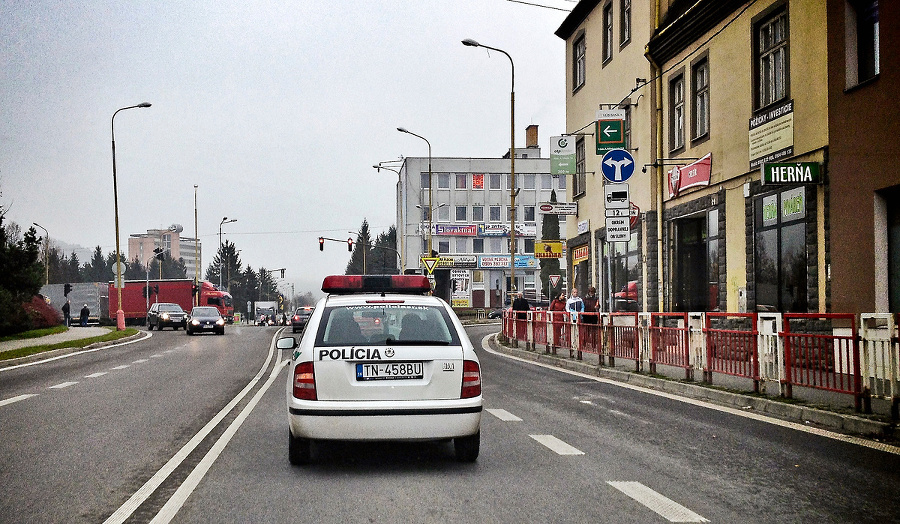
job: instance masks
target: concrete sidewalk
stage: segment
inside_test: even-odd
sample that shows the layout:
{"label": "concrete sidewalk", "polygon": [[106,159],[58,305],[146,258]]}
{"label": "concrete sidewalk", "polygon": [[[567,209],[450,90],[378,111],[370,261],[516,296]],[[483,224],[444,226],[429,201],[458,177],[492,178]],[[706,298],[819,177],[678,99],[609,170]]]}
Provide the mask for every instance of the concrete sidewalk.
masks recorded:
{"label": "concrete sidewalk", "polygon": [[110,328],[100,327],[71,327],[65,332],[49,335],[41,337],[0,342],[0,353],[21,348],[48,345],[74,340],[85,339],[106,335],[110,332]]}

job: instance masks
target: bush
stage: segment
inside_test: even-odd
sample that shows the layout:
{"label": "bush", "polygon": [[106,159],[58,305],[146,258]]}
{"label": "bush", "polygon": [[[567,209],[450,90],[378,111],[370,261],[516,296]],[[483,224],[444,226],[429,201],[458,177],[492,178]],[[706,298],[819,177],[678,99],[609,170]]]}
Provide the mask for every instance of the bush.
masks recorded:
{"label": "bush", "polygon": [[24,330],[48,328],[61,324],[62,320],[58,312],[53,308],[40,296],[34,296],[31,301],[22,305],[29,324]]}

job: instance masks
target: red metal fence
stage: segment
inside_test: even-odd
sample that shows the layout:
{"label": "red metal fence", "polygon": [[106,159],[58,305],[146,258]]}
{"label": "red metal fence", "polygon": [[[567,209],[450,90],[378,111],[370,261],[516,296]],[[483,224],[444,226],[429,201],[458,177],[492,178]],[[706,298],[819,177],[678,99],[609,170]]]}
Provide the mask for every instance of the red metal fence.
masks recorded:
{"label": "red metal fence", "polygon": [[759,367],[757,347],[757,317],[755,313],[722,313],[708,312],[706,316],[704,331],[706,338],[706,380],[712,383],[712,373],[721,373],[734,376],[746,377],[754,380],[754,391],[759,392]]}
{"label": "red metal fence", "polygon": [[650,373],[656,373],[656,365],[661,364],[685,369],[687,381],[693,379],[693,367],[690,360],[688,313],[652,313],[650,327]]}

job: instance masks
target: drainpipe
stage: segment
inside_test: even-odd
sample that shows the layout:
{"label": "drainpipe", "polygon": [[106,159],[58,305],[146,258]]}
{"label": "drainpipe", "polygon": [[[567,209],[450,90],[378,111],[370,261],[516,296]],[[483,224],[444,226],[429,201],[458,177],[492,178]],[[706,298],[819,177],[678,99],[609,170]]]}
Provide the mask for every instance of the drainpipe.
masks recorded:
{"label": "drainpipe", "polygon": [[[656,203],[657,215],[657,274],[659,283],[658,290],[658,313],[665,310],[663,301],[665,285],[664,273],[663,208],[663,193],[666,187],[665,172],[663,165],[657,161],[664,157],[663,137],[662,90],[663,81],[661,77],[661,68],[646,49],[645,55],[651,65],[651,77],[654,83],[653,88],[655,92],[655,136],[656,140],[654,158],[657,181]],[[660,29],[660,0],[655,0],[654,33]]]}

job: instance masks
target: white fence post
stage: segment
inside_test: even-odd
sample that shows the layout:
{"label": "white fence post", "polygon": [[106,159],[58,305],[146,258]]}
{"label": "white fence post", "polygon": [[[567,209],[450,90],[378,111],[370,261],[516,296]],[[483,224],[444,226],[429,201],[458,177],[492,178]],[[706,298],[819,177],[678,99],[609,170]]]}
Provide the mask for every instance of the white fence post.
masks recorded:
{"label": "white fence post", "polygon": [[779,386],[777,394],[781,393],[781,385],[784,380],[784,348],[783,339],[780,335],[783,327],[782,313],[758,313],[757,318],[758,346],[758,354],[761,386],[760,391],[766,394],[768,382],[776,381]]}

